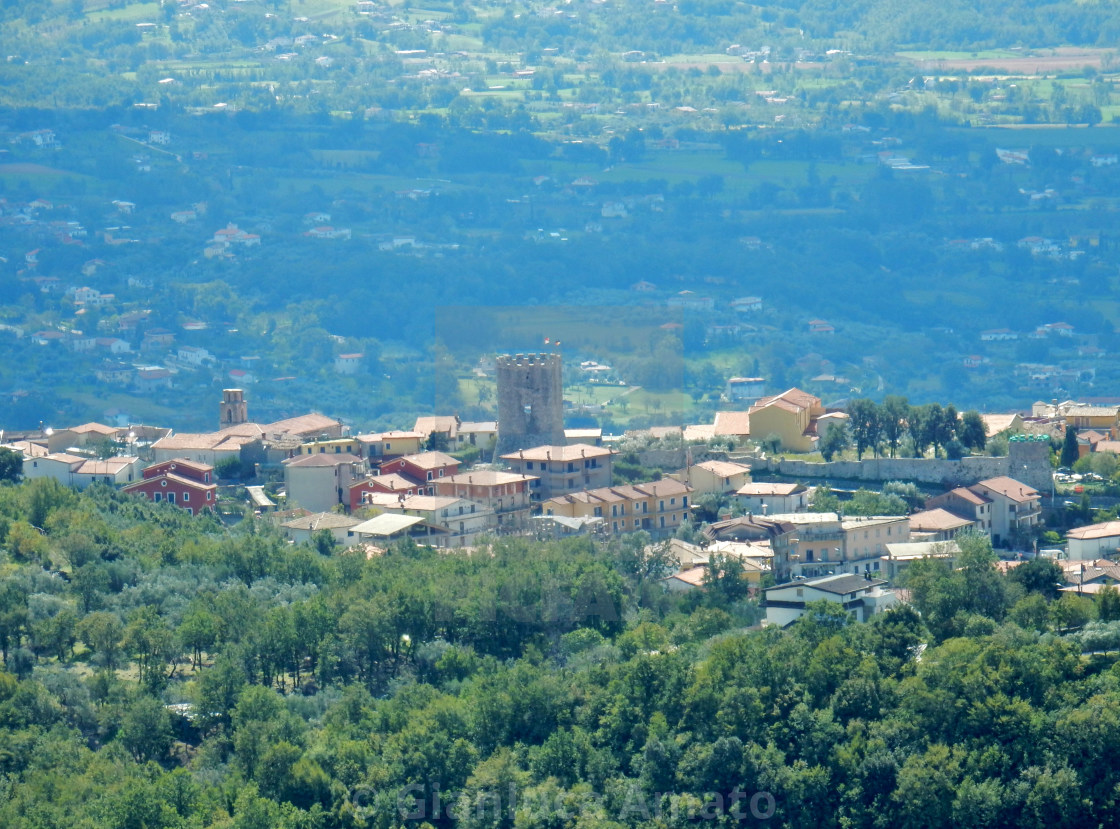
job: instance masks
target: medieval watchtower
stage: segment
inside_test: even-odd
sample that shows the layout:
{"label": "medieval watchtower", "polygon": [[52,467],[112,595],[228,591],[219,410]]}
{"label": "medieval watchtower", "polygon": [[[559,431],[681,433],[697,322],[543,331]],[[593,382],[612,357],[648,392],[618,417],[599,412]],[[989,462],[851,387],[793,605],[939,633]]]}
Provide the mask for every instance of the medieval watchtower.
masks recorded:
{"label": "medieval watchtower", "polygon": [[561,363],[560,354],[541,354],[499,355],[497,362],[498,432],[497,454],[502,454],[542,445],[564,445],[564,438]]}
{"label": "medieval watchtower", "polygon": [[248,423],[247,404],[244,398],[244,391],[240,389],[224,389],[220,408],[220,419],[219,428],[223,428]]}

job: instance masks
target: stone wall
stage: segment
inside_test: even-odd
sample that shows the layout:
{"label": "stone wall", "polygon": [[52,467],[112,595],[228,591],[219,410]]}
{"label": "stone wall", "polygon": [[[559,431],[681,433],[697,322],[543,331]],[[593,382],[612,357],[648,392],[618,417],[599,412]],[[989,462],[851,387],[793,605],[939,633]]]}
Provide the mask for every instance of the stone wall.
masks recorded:
{"label": "stone wall", "polygon": [[974,456],[958,460],[899,458],[869,458],[859,461],[808,462],[790,459],[753,459],[749,462],[756,474],[764,470],[795,478],[812,478],[880,482],[895,480],[940,485],[948,489],[958,486],[968,486],[985,479],[1001,476],[1009,476],[1032,487],[1043,494],[1049,494],[1052,486],[1049,441],[1045,438],[1037,440],[1027,436],[1023,440],[1009,442],[1009,455],[1005,457]]}

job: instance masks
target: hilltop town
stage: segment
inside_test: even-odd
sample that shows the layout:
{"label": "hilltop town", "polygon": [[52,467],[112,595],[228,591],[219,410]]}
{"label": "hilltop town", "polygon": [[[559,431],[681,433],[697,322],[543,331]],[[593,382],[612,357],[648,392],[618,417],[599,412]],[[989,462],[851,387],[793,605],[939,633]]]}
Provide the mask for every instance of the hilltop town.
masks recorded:
{"label": "hilltop town", "polygon": [[[613,437],[589,428],[564,428],[561,358],[556,353],[507,356],[496,360],[499,421],[465,421],[455,414],[418,417],[411,428],[353,435],[342,421],[316,412],[263,424],[250,418],[250,401],[242,389],[225,389],[210,432],[187,433],[157,426],[84,424],[70,428],[3,434],[5,449],[20,454],[24,480],[48,478],[78,489],[101,484],[197,515],[208,511],[232,522],[257,516],[277,524],[292,542],[313,544],[324,550],[358,547],[375,556],[402,538],[439,549],[471,549],[496,537],[560,538],[583,535],[604,540],[641,532],[650,544],[667,543],[675,566],[664,583],[675,592],[707,586],[713,560],[730,561],[755,590],[796,579],[827,579],[845,574],[875,581],[880,594],[896,584],[910,562],[931,557],[952,559],[959,534],[980,534],[1004,552],[1010,567],[1064,541],[1055,530],[1069,528],[1065,550],[1046,553],[1066,560],[1070,574],[1120,545],[1120,524],[1073,520],[1065,494],[1103,476],[1088,470],[1114,468],[1120,405],[1038,404],[1027,414],[949,416],[958,424],[929,448],[913,452],[924,439],[910,424],[930,417],[929,407],[902,408],[904,435],[890,429],[886,406],[878,414],[874,437],[865,435],[869,401],[855,401],[848,411],[826,408],[819,398],[795,388],[775,395],[736,396],[740,409],[719,411],[711,424],[656,426]],[[1082,475],[1052,470],[1053,447],[1072,435]],[[961,446],[971,417],[983,434],[973,451]],[[1002,455],[983,453],[988,441],[1005,446]],[[894,450],[900,439],[908,444],[906,457]],[[850,502],[836,500],[846,488]]]}

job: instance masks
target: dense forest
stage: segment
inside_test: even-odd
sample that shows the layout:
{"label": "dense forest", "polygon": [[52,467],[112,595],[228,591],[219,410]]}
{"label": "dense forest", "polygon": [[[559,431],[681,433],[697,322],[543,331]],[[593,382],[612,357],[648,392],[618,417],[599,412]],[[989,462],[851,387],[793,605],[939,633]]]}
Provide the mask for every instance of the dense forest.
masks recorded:
{"label": "dense forest", "polygon": [[267,523],[246,519],[234,529],[99,488],[79,494],[39,480],[0,488],[4,532],[0,602],[0,824],[24,827],[341,827],[448,826],[666,827],[710,821],[778,826],[1085,826],[1111,823],[1117,788],[1120,596],[1106,589],[1095,599],[1055,594],[1053,564],[1039,559],[1001,576],[984,539],[969,540],[954,572],[933,559],[915,566],[908,582],[914,602],[862,624],[825,602],[789,629],[747,630],[758,617],[757,601],[727,562],[714,561],[706,589],[680,597],[663,592],[664,551],[639,534],[615,542],[501,540],[467,554],[441,554],[406,543],[376,557],[334,547],[325,535],[310,546],[289,546]]}

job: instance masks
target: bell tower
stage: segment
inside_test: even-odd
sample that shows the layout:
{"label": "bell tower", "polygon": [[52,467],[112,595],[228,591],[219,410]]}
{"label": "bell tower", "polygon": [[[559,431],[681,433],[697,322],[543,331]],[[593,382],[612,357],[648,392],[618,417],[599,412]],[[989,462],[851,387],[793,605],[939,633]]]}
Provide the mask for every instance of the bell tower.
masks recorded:
{"label": "bell tower", "polygon": [[247,404],[244,398],[244,391],[240,389],[224,389],[220,406],[220,419],[219,428],[223,428],[248,423]]}

